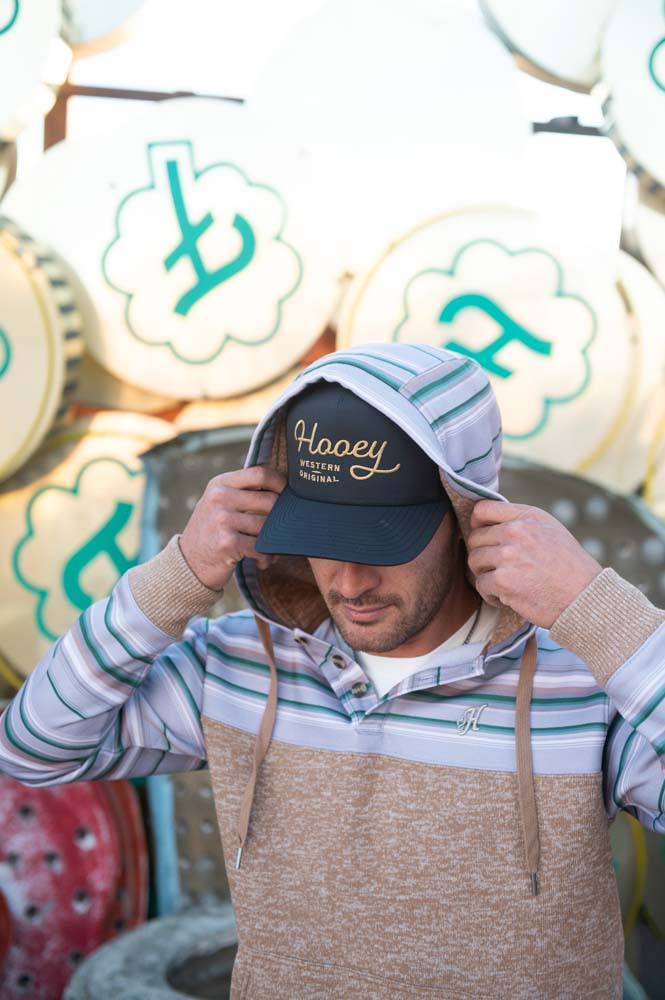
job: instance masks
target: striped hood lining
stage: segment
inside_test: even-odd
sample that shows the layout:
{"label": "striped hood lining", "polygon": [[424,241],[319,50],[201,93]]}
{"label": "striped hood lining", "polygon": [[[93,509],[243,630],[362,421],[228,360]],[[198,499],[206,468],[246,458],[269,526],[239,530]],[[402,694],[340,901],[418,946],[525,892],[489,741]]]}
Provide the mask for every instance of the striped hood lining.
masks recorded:
{"label": "striped hood lining", "polygon": [[[481,498],[506,500],[497,490],[501,450],[501,426],[499,410],[485,371],[473,359],[445,350],[422,345],[393,344],[362,347],[336,352],[313,363],[283,392],[255,430],[245,465],[268,464],[287,474],[285,406],[308,385],[322,379],[346,386],[403,428],[439,467],[442,483],[452,503],[465,543],[470,530],[470,519],[474,504]],[[270,745],[278,705],[278,674],[269,622],[311,633],[330,615],[305,557],[277,556],[269,568],[260,572],[254,559],[240,561],[235,574],[241,591],[256,614],[256,625],[270,669],[269,693],[255,742],[252,770],[242,796],[237,825],[236,868],[240,866],[247,836],[259,769]],[[503,606],[483,654],[500,645],[523,649],[518,689],[515,726],[518,802],[527,866],[532,894],[537,895],[540,842],[533,773],[530,725],[530,705],[537,658],[535,631],[511,609]]]}

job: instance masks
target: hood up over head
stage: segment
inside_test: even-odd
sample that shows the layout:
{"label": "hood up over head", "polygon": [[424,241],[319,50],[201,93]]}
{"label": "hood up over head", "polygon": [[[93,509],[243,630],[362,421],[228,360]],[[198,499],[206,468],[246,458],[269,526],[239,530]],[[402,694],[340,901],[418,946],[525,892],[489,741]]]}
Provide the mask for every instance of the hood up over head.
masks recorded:
{"label": "hood up over head", "polygon": [[[497,490],[501,453],[501,417],[488,377],[480,364],[470,357],[426,345],[404,344],[372,345],[330,353],[307,367],[276,400],[255,430],[245,465],[270,465],[287,475],[287,447],[285,424],[287,404],[307,387],[320,380],[338,383],[356,394],[402,428],[438,467],[442,484],[453,508],[464,540],[468,539],[472,509],[479,499],[506,500]],[[268,569],[260,571],[254,559],[245,558],[237,567],[236,575],[241,591],[256,614],[257,625],[271,668],[270,693],[256,742],[254,768],[241,805],[237,867],[245,841],[258,769],[269,744],[277,705],[277,677],[268,621],[312,633],[330,615],[305,556],[277,555]],[[502,605],[491,635],[483,652],[514,637],[516,645],[527,641],[521,667],[517,700],[516,741],[519,800],[528,866],[534,894],[537,887],[538,831],[533,784],[529,722],[531,693],[536,657],[534,628],[509,607]]]}

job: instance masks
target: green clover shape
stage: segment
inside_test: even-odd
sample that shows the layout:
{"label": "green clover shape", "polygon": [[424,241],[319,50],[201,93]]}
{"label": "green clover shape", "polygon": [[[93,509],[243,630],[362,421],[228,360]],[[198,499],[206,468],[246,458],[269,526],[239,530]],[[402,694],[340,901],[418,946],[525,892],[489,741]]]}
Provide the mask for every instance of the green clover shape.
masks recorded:
{"label": "green clover shape", "polygon": [[[146,186],[132,190],[122,198],[116,212],[114,225],[115,235],[102,254],[101,268],[104,279],[109,286],[126,297],[124,316],[128,330],[137,340],[149,347],[167,347],[178,360],[191,365],[209,364],[221,354],[227,343],[232,342],[254,347],[269,342],[281,326],[284,303],[295,294],[302,281],[303,261],[297,250],[282,238],[287,219],[286,204],[277,190],[267,185],[251,181],[244,171],[233,163],[221,161],[210,164],[201,170],[195,169],[193,144],[190,140],[147,143],[148,165],[151,183]],[[271,329],[260,338],[249,341],[228,332],[224,333],[219,347],[207,357],[194,359],[184,356],[169,339],[158,341],[145,339],[134,327],[130,319],[131,304],[135,293],[115,285],[108,274],[107,259],[113,246],[121,239],[120,217],[125,206],[130,200],[157,188],[152,157],[153,150],[159,147],[172,147],[182,146],[187,152],[192,173],[196,180],[212,170],[225,169],[238,173],[248,186],[269,192],[279,201],[281,208],[281,223],[273,239],[288,249],[296,257],[297,277],[290,290],[277,301],[275,321]],[[168,271],[183,254],[182,248],[196,243],[196,239],[206,231],[214,221],[210,213],[193,226],[187,217],[182,194],[170,169],[169,176],[176,215],[183,232],[183,239],[179,247],[165,258],[164,264]],[[247,220],[237,214],[233,224],[241,237],[243,248],[238,258],[218,269],[213,275],[218,275],[222,281],[227,280],[249,263],[254,252],[253,233]],[[185,254],[191,257],[197,277],[207,280],[211,290],[216,285],[193,250]],[[185,315],[197,300],[197,296],[187,293],[179,298],[175,312]]]}
{"label": "green clover shape", "polygon": [[[438,274],[453,278],[464,255],[475,247],[483,245],[494,246],[511,257],[527,254],[539,254],[549,259],[555,266],[557,277],[557,283],[554,297],[576,300],[587,309],[591,320],[591,333],[581,352],[584,365],[584,375],[580,385],[574,392],[562,396],[550,395],[544,397],[541,416],[535,426],[525,434],[511,434],[504,431],[504,438],[508,440],[526,440],[535,436],[540,432],[548,421],[551,407],[569,402],[581,396],[588,387],[591,379],[591,366],[588,354],[589,349],[597,334],[597,317],[591,305],[577,293],[567,293],[564,289],[564,275],[562,266],[549,251],[536,247],[530,247],[514,251],[494,239],[476,239],[462,246],[456,253],[449,268],[426,268],[416,273],[408,282],[403,293],[403,316],[393,332],[392,341],[399,341],[402,329],[410,318],[409,301],[409,294],[411,287],[417,279],[426,274]],[[537,345],[538,338],[524,330],[524,335],[532,338],[531,348],[541,353],[548,353]],[[499,369],[498,365],[494,372],[504,377],[511,374],[508,369]],[[448,346],[452,342],[447,338],[443,338],[442,347]],[[459,350],[461,345],[457,345],[455,349]],[[441,319],[446,307],[440,314]],[[474,356],[471,351],[468,356]]]}

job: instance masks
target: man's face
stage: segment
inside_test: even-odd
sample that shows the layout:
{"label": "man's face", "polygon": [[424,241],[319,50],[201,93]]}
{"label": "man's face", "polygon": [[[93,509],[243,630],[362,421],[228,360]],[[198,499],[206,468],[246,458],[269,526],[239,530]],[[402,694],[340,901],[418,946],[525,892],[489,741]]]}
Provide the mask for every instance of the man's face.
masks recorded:
{"label": "man's face", "polygon": [[320,558],[308,558],[319,588],[337,628],[345,640],[352,648],[375,653],[386,653],[401,646],[424,629],[430,623],[457,582],[461,569],[458,557],[456,523],[452,512],[448,512],[429,543],[416,558],[409,562],[394,566],[373,566]]}

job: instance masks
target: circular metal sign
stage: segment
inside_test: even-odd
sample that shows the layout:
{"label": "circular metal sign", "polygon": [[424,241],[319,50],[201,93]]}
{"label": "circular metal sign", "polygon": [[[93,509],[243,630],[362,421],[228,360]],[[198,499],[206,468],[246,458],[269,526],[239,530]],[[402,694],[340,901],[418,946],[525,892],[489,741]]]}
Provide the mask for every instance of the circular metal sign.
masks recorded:
{"label": "circular metal sign", "polygon": [[630,167],[637,175],[642,196],[656,203],[665,211],[665,137],[662,124],[665,120],[665,6],[662,0],[641,0],[637,4],[630,0],[619,0],[609,21],[602,46],[602,79],[608,95],[604,105],[607,129]]}
{"label": "circular metal sign", "polygon": [[0,481],[6,479],[30,457],[55,422],[64,416],[74,387],[82,346],[79,315],[62,266],[52,253],[37,244],[5,218],[0,218],[0,411],[3,415],[3,432],[0,438]]}
{"label": "circular metal sign", "polygon": [[516,57],[521,68],[548,82],[569,87],[576,90],[588,91],[598,78],[600,47],[604,27],[615,0],[588,0],[583,5],[573,0],[480,0],[481,7],[492,27]]}
{"label": "circular metal sign", "polygon": [[25,676],[54,642],[90,603],[108,594],[120,575],[138,560],[140,511],[144,489],[144,471],[139,455],[156,442],[166,440],[172,433],[171,425],[155,418],[131,414],[101,413],[62,431],[42,448],[25,468],[0,490],[0,655],[17,671]]}
{"label": "circular metal sign", "polygon": [[45,113],[53,102],[53,95],[44,83],[47,66],[58,46],[66,48],[58,37],[61,13],[59,0],[40,0],[39,4],[27,0],[0,0],[0,138],[13,139],[34,113]]}
{"label": "circular metal sign", "polygon": [[134,16],[144,4],[146,0],[116,0],[111,4],[103,0],[63,0],[62,22],[62,34],[69,45],[81,51],[90,52],[111,47],[114,42],[122,40],[122,29],[128,19]]}
{"label": "circular metal sign", "polygon": [[7,195],[7,209],[57,249],[79,275],[94,306],[95,316],[85,316],[84,334],[89,352],[118,378],[154,394],[181,399],[226,397],[246,392],[270,382],[292,366],[318,338],[337,304],[342,265],[335,206],[327,204],[322,163],[294,142],[266,141],[260,124],[247,108],[205,100],[181,99],[148,107],[124,133],[79,146],[62,142],[46,153],[36,171],[13,185]]}
{"label": "circular metal sign", "polygon": [[576,238],[549,227],[533,216],[513,208],[478,208],[443,215],[420,225],[395,242],[350,293],[339,335],[343,346],[379,342],[414,342],[448,348],[477,360],[487,371],[502,412],[505,450],[570,470],[597,460],[610,434],[625,417],[641,371],[626,303],[615,283],[615,260],[584,247]]}

